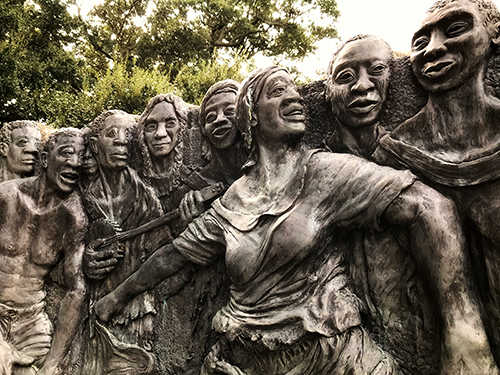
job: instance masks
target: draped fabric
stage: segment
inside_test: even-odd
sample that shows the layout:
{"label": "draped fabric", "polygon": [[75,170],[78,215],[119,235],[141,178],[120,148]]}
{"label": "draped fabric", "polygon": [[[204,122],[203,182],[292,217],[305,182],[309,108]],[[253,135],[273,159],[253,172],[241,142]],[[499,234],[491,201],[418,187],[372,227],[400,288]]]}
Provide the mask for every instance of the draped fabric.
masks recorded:
{"label": "draped fabric", "polygon": [[188,259],[199,264],[206,265],[223,255],[232,282],[229,303],[218,312],[213,321],[215,330],[226,335],[230,341],[250,342],[268,350],[276,350],[284,344],[289,345],[296,343],[309,334],[332,337],[360,325],[360,303],[350,287],[344,264],[345,245],[340,236],[343,228],[380,227],[380,218],[387,207],[402,191],[413,183],[415,177],[410,173],[379,166],[349,155],[307,151],[296,165],[296,172],[277,195],[279,199],[267,200],[250,191],[247,175],[235,182],[224,196],[214,203],[213,207],[189,225],[188,229],[172,243]]}

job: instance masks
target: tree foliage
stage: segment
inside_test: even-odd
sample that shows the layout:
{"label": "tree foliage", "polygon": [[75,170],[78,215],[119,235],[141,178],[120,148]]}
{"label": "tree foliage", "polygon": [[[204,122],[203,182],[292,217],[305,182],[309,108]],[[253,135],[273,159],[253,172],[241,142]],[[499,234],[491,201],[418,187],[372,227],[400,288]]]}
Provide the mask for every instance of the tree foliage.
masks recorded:
{"label": "tree foliage", "polygon": [[[160,92],[173,91],[190,103],[198,104],[206,91],[216,81],[228,78],[241,80],[251,65],[247,63],[258,51],[270,56],[301,58],[314,51],[316,40],[338,36],[333,24],[339,13],[334,0],[103,0],[87,16],[68,12],[70,6],[75,7],[78,0],[1,0],[0,8],[0,122],[22,119],[43,120],[58,126],[83,126],[105,109],[119,108],[132,113],[140,113],[149,99]],[[323,17],[326,27],[312,22]]]}

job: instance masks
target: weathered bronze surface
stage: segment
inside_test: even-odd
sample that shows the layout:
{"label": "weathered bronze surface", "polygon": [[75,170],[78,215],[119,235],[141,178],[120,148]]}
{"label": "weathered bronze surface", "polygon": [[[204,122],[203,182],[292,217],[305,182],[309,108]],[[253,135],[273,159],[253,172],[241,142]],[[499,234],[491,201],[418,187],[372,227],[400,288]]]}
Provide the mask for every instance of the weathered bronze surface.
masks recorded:
{"label": "weathered bronze surface", "polygon": [[500,374],[500,239],[498,186],[500,149],[500,58],[497,51],[500,13],[489,0],[441,0],[432,7],[413,37],[410,57],[395,58],[389,45],[376,36],[359,35],[348,40],[331,56],[326,79],[296,88],[288,70],[275,66],[255,70],[242,84],[228,79],[212,85],[198,108],[169,93],[152,98],[140,118],[116,109],[104,112],[85,128],[55,130],[41,146],[37,122],[19,121],[3,125],[0,131],[0,374],[98,374],[216,374],[237,375],[406,374]]}

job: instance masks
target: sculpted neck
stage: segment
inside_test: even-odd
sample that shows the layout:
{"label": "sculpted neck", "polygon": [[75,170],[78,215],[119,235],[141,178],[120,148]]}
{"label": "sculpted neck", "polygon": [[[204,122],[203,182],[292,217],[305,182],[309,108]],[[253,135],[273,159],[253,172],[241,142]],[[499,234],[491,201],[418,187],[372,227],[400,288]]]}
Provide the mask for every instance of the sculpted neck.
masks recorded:
{"label": "sculpted neck", "polygon": [[7,162],[5,157],[1,155],[0,160],[0,182],[1,182],[13,179],[19,178],[22,177],[18,175],[9,170],[7,166]]}
{"label": "sculpted neck", "polygon": [[429,99],[425,109],[433,141],[441,144],[445,148],[453,148],[460,149],[487,146],[498,133],[495,129],[497,125],[492,117],[495,100],[485,92],[483,81],[483,73],[460,87],[441,93],[429,93]]}
{"label": "sculpted neck", "polygon": [[342,125],[338,127],[336,131],[340,132],[340,137],[346,146],[352,151],[362,156],[369,157],[372,153],[377,142],[378,136],[378,122],[372,125],[361,127],[351,127]]}
{"label": "sculpted neck", "polygon": [[37,204],[38,208],[43,208],[50,209],[60,204],[69,194],[59,191],[54,185],[47,177],[45,171],[43,171],[39,176],[35,178],[33,176],[33,187],[29,190],[33,192],[33,198]]}
{"label": "sculpted neck", "polygon": [[264,144],[258,146],[258,160],[257,164],[254,168],[255,177],[258,184],[265,189],[272,199],[274,192],[279,191],[295,172],[296,165],[301,156],[303,151],[301,143],[297,142],[276,143],[272,146]]}
{"label": "sculpted neck", "polygon": [[217,149],[214,147],[212,147],[212,152],[218,163],[225,172],[231,174],[235,171],[240,171],[241,165],[240,166],[241,152],[240,144],[242,143],[238,142],[224,149]]}
{"label": "sculpted neck", "polygon": [[158,176],[164,176],[170,173],[175,164],[175,160],[176,154],[175,149],[166,156],[162,157],[151,157],[152,167],[153,172]]}

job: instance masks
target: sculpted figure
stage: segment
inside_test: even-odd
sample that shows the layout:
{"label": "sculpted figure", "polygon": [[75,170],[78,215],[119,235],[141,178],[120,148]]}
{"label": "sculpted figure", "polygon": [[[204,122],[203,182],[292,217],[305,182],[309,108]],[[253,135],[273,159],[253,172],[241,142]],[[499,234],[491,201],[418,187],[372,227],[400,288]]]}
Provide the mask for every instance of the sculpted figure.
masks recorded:
{"label": "sculpted figure", "polygon": [[428,92],[428,102],[418,113],[395,129],[391,135],[382,138],[381,143],[393,159],[418,174],[428,183],[455,201],[467,233],[474,267],[485,312],[485,322],[496,361],[500,361],[500,286],[499,279],[500,259],[499,254],[500,240],[499,233],[500,203],[498,192],[500,172],[498,165],[500,154],[500,116],[500,100],[485,92],[483,81],[488,58],[498,45],[500,14],[495,5],[489,0],[449,0],[436,2],[429,11],[421,26],[412,37],[411,64],[415,75],[420,83]]}
{"label": "sculpted figure", "polygon": [[[183,135],[188,125],[188,107],[181,99],[172,94],[158,95],[149,102],[139,122],[138,139],[144,161],[144,179],[152,185],[161,201],[165,211],[171,211],[179,207],[181,218],[168,224],[172,233],[177,236],[189,221],[205,209],[203,198],[199,190],[216,182],[231,183],[239,172],[240,168],[235,169],[236,160],[228,160],[223,157],[233,157],[238,149],[239,132],[233,123],[235,98],[238,85],[235,81],[225,81],[223,85],[218,86],[222,106],[210,104],[219,112],[209,133],[221,151],[215,156],[213,162],[199,172],[192,172],[182,164],[185,150],[183,146]],[[157,341],[159,365],[164,373],[178,374],[199,373],[204,355],[214,342],[210,339],[211,327],[210,322],[214,314],[225,302],[227,293],[222,292],[226,279],[223,272],[223,263],[219,262],[209,269],[200,267],[196,271],[194,265],[185,268],[175,276],[159,286],[156,291],[163,302],[157,320],[160,330]],[[217,155],[223,155],[221,159]]]}
{"label": "sculpted figure", "polygon": [[[356,292],[366,300],[372,320],[377,327],[377,332],[383,331],[388,336],[379,333],[379,339],[397,360],[402,369],[418,374],[435,373],[439,363],[440,335],[437,317],[428,298],[420,276],[417,271],[411,253],[411,248],[408,233],[397,228],[389,228],[382,231],[363,231],[352,235],[353,242],[348,257],[351,273],[357,288]],[[391,47],[380,38],[370,35],[358,35],[348,40],[333,54],[327,71],[326,96],[338,120],[331,136],[326,143],[333,152],[349,153],[377,162],[381,153],[379,140],[386,132],[379,122],[380,115],[386,100],[393,57]],[[421,264],[422,274],[427,275],[425,264]]]}
{"label": "sculpted figure", "polygon": [[[327,95],[340,122],[329,142],[331,148],[360,155],[379,163],[384,163],[387,158],[386,152],[380,146],[380,139],[385,133],[378,122],[382,108],[386,98],[389,79],[389,68],[392,57],[390,47],[380,39],[372,36],[358,36],[348,41],[332,58],[329,68],[329,77],[327,81]],[[369,233],[364,235],[365,254],[371,254],[373,259],[367,256],[367,266],[376,269],[384,269],[387,274],[374,274],[369,270],[370,287],[374,299],[381,311],[383,323],[389,333],[389,339],[400,341],[393,344],[402,346],[406,351],[408,345],[417,345],[416,350],[433,350],[432,341],[436,337],[430,337],[427,331],[413,332],[414,338],[405,345],[406,337],[398,337],[398,324],[405,326],[408,334],[412,333],[410,318],[400,309],[407,307],[411,311],[419,311],[418,316],[425,316],[425,320],[431,320],[430,311],[424,311],[427,300],[420,295],[399,295],[400,301],[394,299],[397,295],[396,288],[390,288],[391,296],[384,296],[386,286],[395,283],[405,290],[415,293],[418,287],[409,288],[419,280],[404,280],[405,274],[400,272],[407,268],[402,264],[392,263],[395,272],[387,272],[390,268],[389,262],[397,262],[406,253],[414,254],[413,244],[405,238],[406,234],[399,231],[386,230],[382,233]],[[476,337],[485,335],[480,322],[480,314],[474,294],[467,283],[463,286],[465,293],[456,295],[450,290],[436,290],[445,283],[437,283],[426,276],[433,274],[440,279],[451,273],[466,275],[470,273],[468,258],[462,249],[448,249],[439,256],[447,260],[447,266],[438,263],[432,257],[419,254],[415,256],[416,263],[439,310],[443,327],[442,357],[452,350],[451,343],[459,339],[467,347],[467,334],[462,333],[455,339],[458,329],[478,333],[469,337],[471,350],[463,353],[466,372],[481,367],[481,361],[475,365],[475,357],[479,358],[476,349]],[[450,299],[451,295],[459,300],[468,299],[464,305],[473,306],[474,316],[468,318],[469,311],[461,310],[462,304]],[[460,327],[449,319],[449,315],[461,317]],[[397,276],[401,279],[390,282],[383,278]],[[408,364],[408,359],[400,358],[402,363]],[[486,356],[488,343],[483,342]],[[404,304],[409,299],[414,306]],[[435,353],[424,353],[419,354],[430,356]],[[410,285],[400,285],[403,281]]]}
{"label": "sculpted figure", "polygon": [[212,160],[199,174],[208,181],[225,182],[228,186],[242,175],[241,167],[246,158],[241,140],[241,135],[236,125],[235,116],[235,102],[237,93],[240,87],[239,83],[230,79],[218,82],[209,89],[205,95],[199,109],[200,128],[202,133],[209,142]]}
{"label": "sculpted figure", "polygon": [[[236,374],[329,374],[333,373],[376,374],[398,373],[394,360],[374,343],[361,325],[360,301],[352,291],[344,263],[344,253],[348,251],[350,231],[362,227],[373,228],[379,225],[394,225],[409,230],[411,241],[419,248],[434,249],[418,253],[429,257],[448,248],[463,249],[464,239],[451,202],[415,180],[412,174],[373,164],[355,156],[303,149],[300,140],[305,130],[305,114],[301,99],[288,72],[281,67],[270,67],[253,72],[244,83],[237,100],[238,127],[252,143],[252,151],[244,167],[245,174],[231,186],[224,196],[213,203],[212,208],[193,221],[184,232],[169,245],[160,248],[134,274],[96,305],[98,316],[106,321],[121,309],[129,299],[175,273],[189,262],[207,266],[220,257],[224,258],[231,281],[230,300],[215,316],[212,327],[220,334],[220,342],[206,359],[203,373]],[[442,291],[453,284],[462,292],[466,281],[463,274],[452,273],[443,278],[431,275]],[[459,360],[455,355],[463,349],[459,340],[447,358],[442,374],[456,374]],[[463,319],[454,315],[458,326]],[[464,306],[466,310],[473,311],[473,306]],[[431,259],[441,264],[440,259]]]}
{"label": "sculpted figure", "polygon": [[120,315],[105,327],[93,323],[93,302],[114,289],[117,285],[138,268],[157,246],[156,241],[163,242],[171,239],[168,229],[149,233],[148,240],[142,235],[104,249],[96,249],[93,242],[99,238],[107,237],[120,231],[127,231],[152,220],[162,214],[161,205],[151,189],[141,181],[135,171],[128,166],[128,145],[132,128],[136,123],[134,117],[122,111],[110,110],[97,117],[90,125],[90,147],[98,166],[98,177],[89,185],[84,194],[84,203],[91,220],[88,242],[89,247],[85,255],[86,272],[89,277],[96,280],[91,283],[91,310],[89,335],[84,362],[83,374],[107,374],[113,371],[126,373],[141,374],[153,371],[153,357],[150,352],[153,335],[153,317],[155,313],[155,299],[152,292],[143,293],[130,302]]}
{"label": "sculpted figure", "polygon": [[[0,281],[0,373],[7,375],[34,374],[43,375],[65,374],[65,359],[73,339],[84,316],[86,289],[82,267],[82,258],[84,250],[84,238],[87,228],[87,220],[80,198],[74,191],[77,185],[84,145],[82,133],[76,129],[68,128],[56,131],[49,137],[41,154],[42,171],[38,177],[12,180],[0,184]],[[44,283],[49,273],[61,260],[63,264],[63,272],[67,290],[60,304],[55,333],[44,308],[46,292]]]}
{"label": "sculpted figure", "polygon": [[97,162],[92,152],[90,145],[90,140],[91,132],[90,128],[86,127],[81,130],[84,134],[86,147],[82,160],[81,174],[80,181],[80,189],[83,194],[90,184],[92,182],[97,178],[98,174],[98,167]]}
{"label": "sculpted figure", "polygon": [[0,131],[0,182],[8,180],[32,175],[34,172],[35,164],[38,158],[39,149],[38,148],[40,142],[41,136],[37,123],[32,121],[16,121],[4,124]]}
{"label": "sculpted figure", "polygon": [[183,135],[188,123],[187,113],[188,109],[187,104],[174,94],[169,93],[156,96],[149,101],[139,121],[138,138],[139,145],[143,159],[143,174],[145,182],[153,187],[162,204],[165,212],[171,211],[177,207],[185,193],[190,190],[183,187],[182,177],[183,171]]}

